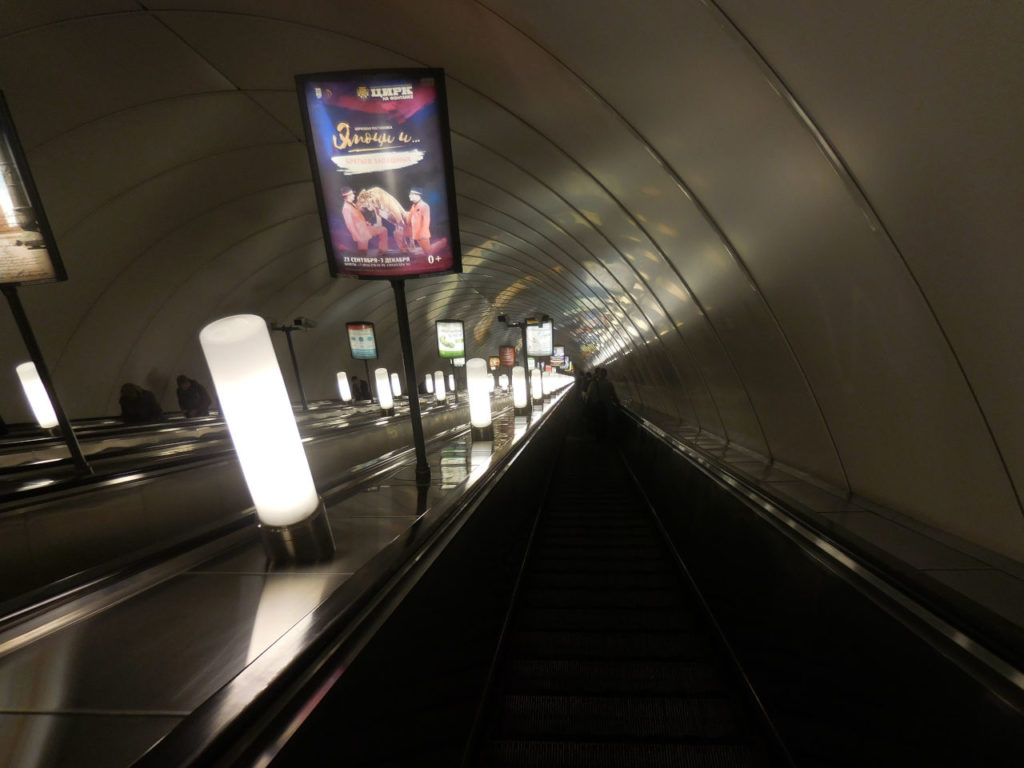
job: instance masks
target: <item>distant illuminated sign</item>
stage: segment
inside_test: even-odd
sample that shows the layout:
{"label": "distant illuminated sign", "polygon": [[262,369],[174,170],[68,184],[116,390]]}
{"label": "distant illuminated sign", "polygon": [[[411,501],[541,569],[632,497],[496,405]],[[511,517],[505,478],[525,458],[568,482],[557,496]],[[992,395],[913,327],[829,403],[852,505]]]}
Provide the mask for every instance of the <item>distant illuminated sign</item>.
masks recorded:
{"label": "distant illuminated sign", "polygon": [[13,121],[2,94],[0,92],[0,285],[18,285],[63,280],[67,278],[37,191],[30,174],[28,164],[17,136]]}
{"label": "distant illuminated sign", "polygon": [[358,321],[346,323],[346,327],[352,358],[357,359],[368,360],[377,358],[378,354],[375,342],[374,325],[369,322]]}
{"label": "distant illuminated sign", "polygon": [[498,369],[501,365],[501,361],[499,356],[488,356],[488,368],[490,371],[494,371]]}
{"label": "distant illuminated sign", "polygon": [[435,325],[437,341],[438,355],[444,359],[465,358],[465,347],[464,324],[459,320],[438,320]]}
{"label": "distant illuminated sign", "polygon": [[444,74],[440,69],[386,69],[299,75],[296,80],[331,276],[390,279],[461,271]]}
{"label": "distant illuminated sign", "polygon": [[466,357],[460,357],[458,358],[453,358],[451,361],[454,367],[465,367],[466,363]]}
{"label": "distant illuminated sign", "polygon": [[526,333],[527,355],[537,357],[548,357],[552,355],[553,339],[553,321],[546,321],[541,323],[529,324],[526,327]]}
{"label": "distant illuminated sign", "polygon": [[515,366],[515,348],[512,346],[501,346],[499,349],[499,356],[502,366],[511,367]]}
{"label": "distant illuminated sign", "polygon": [[553,366],[563,366],[565,359],[565,346],[557,345],[553,347],[549,363]]}

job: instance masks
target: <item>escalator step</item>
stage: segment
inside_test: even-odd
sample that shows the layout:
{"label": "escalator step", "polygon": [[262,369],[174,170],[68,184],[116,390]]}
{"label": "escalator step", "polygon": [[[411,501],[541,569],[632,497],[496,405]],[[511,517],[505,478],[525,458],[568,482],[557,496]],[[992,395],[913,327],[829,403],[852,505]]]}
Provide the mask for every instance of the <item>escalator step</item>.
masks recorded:
{"label": "escalator step", "polygon": [[725,698],[697,698],[658,696],[567,696],[514,694],[501,697],[496,720],[496,732],[506,737],[527,737],[534,738],[557,737],[565,739],[662,740],[686,741],[697,738],[703,741],[742,740],[747,736],[731,702]]}
{"label": "escalator step", "polygon": [[485,747],[481,764],[494,768],[758,768],[768,765],[766,760],[749,747],[737,745],[650,743],[589,743],[554,741],[528,741],[502,740],[488,743]]}
{"label": "escalator step", "polygon": [[571,570],[552,570],[532,573],[525,589],[534,589],[571,588],[596,590],[615,589],[672,589],[679,592],[680,582],[678,576],[668,569],[658,571],[608,570],[591,570],[587,572],[575,572]]}
{"label": "escalator step", "polygon": [[529,660],[513,660],[506,671],[506,681],[502,688],[506,694],[527,693],[540,693],[621,694],[632,693],[693,696],[718,694],[725,691],[725,684],[714,667],[706,663],[691,661],[664,661],[658,662],[603,660]]}
{"label": "escalator step", "polygon": [[522,604],[526,606],[549,607],[592,607],[625,608],[632,606],[653,609],[682,608],[684,602],[678,590],[624,588],[607,588],[599,590],[589,590],[581,588],[550,588],[534,587],[525,591],[522,597]]}
{"label": "escalator step", "polygon": [[683,632],[569,632],[515,631],[509,635],[509,657],[514,658],[573,658],[580,659],[609,658],[632,659],[691,659],[703,657],[709,651],[703,634]]}
{"label": "escalator step", "polygon": [[695,629],[699,623],[691,613],[680,611],[657,611],[639,610],[632,607],[616,610],[589,608],[569,608],[530,607],[521,609],[517,616],[517,628],[524,630],[599,632],[614,630],[622,632],[677,632]]}

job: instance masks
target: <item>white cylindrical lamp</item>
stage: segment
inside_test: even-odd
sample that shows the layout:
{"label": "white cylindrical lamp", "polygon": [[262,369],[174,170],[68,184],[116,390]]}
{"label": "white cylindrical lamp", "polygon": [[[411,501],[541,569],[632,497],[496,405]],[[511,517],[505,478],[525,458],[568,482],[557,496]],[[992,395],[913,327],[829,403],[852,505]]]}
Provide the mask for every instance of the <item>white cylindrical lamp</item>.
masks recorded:
{"label": "white cylindrical lamp", "polygon": [[432,374],[427,374],[424,381],[426,391],[429,395],[434,393],[434,378]]}
{"label": "white cylindrical lamp", "polygon": [[390,373],[391,390],[394,398],[400,397],[402,393],[399,375],[395,372]]}
{"label": "white cylindrical lamp", "polygon": [[51,401],[40,377],[34,362],[26,362],[16,366],[16,372],[19,378],[26,398],[37,422],[41,428],[50,429],[58,425],[58,421]]}
{"label": "white cylindrical lamp", "polygon": [[512,375],[512,383],[514,415],[529,415],[528,400],[528,394],[525,370],[521,367],[513,368]]}
{"label": "white cylindrical lamp", "polygon": [[337,383],[339,394],[343,403],[351,403],[352,401],[351,387],[346,372],[337,372]]}
{"label": "white cylindrical lamp", "polygon": [[383,413],[389,416],[394,415],[394,403],[388,371],[382,367],[375,369],[374,374],[378,400]]}
{"label": "white cylindrical lamp", "polygon": [[498,386],[503,390],[507,390],[509,386],[509,377],[505,374],[500,374],[498,378]]}
{"label": "white cylindrical lamp", "polygon": [[268,556],[274,561],[314,562],[330,558],[334,552],[334,545],[323,502],[317,494],[284,382],[265,321],[256,315],[234,315],[215,321],[202,329],[199,338],[244,476],[255,506]]}
{"label": "white cylindrical lamp", "polygon": [[530,377],[530,385],[531,397],[533,404],[538,405],[543,403],[543,396],[541,380],[541,372],[536,369],[532,369]]}
{"label": "white cylindrical lamp", "polygon": [[493,379],[488,373],[486,361],[481,358],[471,358],[466,365],[466,376],[471,428],[471,436],[473,441],[492,441],[494,437],[492,422],[490,390]]}
{"label": "white cylindrical lamp", "polygon": [[435,397],[437,402],[445,402],[446,398],[446,394],[444,376],[441,371],[435,371],[434,376],[434,389]]}
{"label": "white cylindrical lamp", "polygon": [[453,373],[449,373],[447,381],[448,381],[448,387],[449,391],[456,392],[456,388],[455,377]]}

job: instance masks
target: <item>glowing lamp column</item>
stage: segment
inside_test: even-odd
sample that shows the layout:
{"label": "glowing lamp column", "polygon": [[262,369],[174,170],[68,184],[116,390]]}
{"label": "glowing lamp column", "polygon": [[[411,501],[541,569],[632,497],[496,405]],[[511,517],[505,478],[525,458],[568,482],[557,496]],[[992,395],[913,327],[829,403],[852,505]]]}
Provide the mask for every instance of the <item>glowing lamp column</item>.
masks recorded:
{"label": "glowing lamp column", "polygon": [[541,372],[536,369],[531,370],[530,383],[530,388],[532,401],[534,405],[539,405],[543,403],[543,397],[541,379]]}
{"label": "glowing lamp column", "polygon": [[391,390],[394,398],[401,397],[402,393],[400,382],[400,379],[396,371],[390,374]]}
{"label": "glowing lamp column", "polygon": [[377,395],[383,414],[387,416],[394,415],[394,404],[389,375],[387,369],[383,368],[377,368],[374,372]]}
{"label": "glowing lamp column", "polygon": [[441,371],[435,371],[434,376],[434,390],[436,401],[442,403],[446,401],[446,396],[444,376]]}
{"label": "glowing lamp column", "polygon": [[509,386],[509,380],[507,374],[501,374],[498,378],[498,386],[503,390],[507,391]]}
{"label": "glowing lamp column", "polygon": [[213,322],[201,330],[199,338],[244,476],[255,506],[265,547],[271,561],[314,562],[331,558],[335,550],[323,502],[317,495],[285,386],[265,321],[256,315],[235,315]]}
{"label": "glowing lamp column", "polygon": [[345,403],[351,403],[352,399],[351,387],[349,381],[345,372],[337,372],[337,382],[340,398]]}
{"label": "glowing lamp column", "polygon": [[432,374],[426,374],[424,381],[425,389],[428,394],[434,394],[434,378]]}
{"label": "glowing lamp column", "polygon": [[58,426],[58,420],[53,407],[34,362],[26,362],[17,366],[16,371],[21,383],[26,398],[37,422],[41,428],[50,429]]}
{"label": "glowing lamp column", "polygon": [[512,374],[512,387],[513,395],[514,415],[519,416],[529,415],[527,385],[525,369],[518,367],[513,369]]}
{"label": "glowing lamp column", "polygon": [[490,391],[493,379],[487,372],[486,361],[481,358],[471,358],[466,365],[466,377],[471,427],[471,435],[473,442],[494,440],[492,421]]}

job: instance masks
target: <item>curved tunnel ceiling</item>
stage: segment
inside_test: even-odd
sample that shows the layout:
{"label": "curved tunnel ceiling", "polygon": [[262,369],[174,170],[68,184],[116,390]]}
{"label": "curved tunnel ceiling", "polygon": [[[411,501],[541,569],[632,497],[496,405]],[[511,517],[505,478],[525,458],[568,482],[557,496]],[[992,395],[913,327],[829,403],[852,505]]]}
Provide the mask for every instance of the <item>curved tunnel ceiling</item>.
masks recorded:
{"label": "curved tunnel ceiling", "polygon": [[[335,370],[352,368],[342,330],[347,319],[375,321],[386,367],[400,365],[393,298],[387,283],[329,278],[293,80],[301,72],[432,65],[446,69],[464,273],[410,283],[409,302],[419,373],[435,368],[433,320],[458,316],[466,322],[471,355],[488,355],[517,336],[493,319],[549,314],[573,359],[608,366],[635,402],[691,429],[715,435],[810,477],[1021,559],[1024,555],[1024,415],[1019,341],[1024,322],[1020,301],[1024,15],[1018,5],[963,2],[822,4],[808,0],[655,0],[542,3],[532,0],[348,3],[241,0],[162,2],[9,0],[0,7],[0,84],[17,123],[70,277],[66,283],[27,287],[20,292],[72,418],[115,413],[119,384],[131,380],[153,389],[171,409],[176,372],[206,377],[196,335],[204,323],[229,313],[254,312],[270,319],[314,318],[318,328],[294,336],[309,397],[331,397]],[[12,369],[26,355],[8,313],[0,313],[1,412],[8,421],[28,420]]]}

